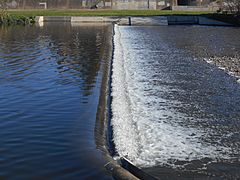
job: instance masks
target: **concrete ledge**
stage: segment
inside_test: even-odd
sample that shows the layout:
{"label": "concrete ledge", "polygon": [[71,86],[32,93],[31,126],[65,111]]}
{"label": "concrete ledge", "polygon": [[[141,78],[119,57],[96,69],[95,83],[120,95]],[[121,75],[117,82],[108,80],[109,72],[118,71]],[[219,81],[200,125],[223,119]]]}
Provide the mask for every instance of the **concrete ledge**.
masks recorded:
{"label": "concrete ledge", "polygon": [[175,15],[177,16],[162,16],[140,17],[99,17],[101,16],[95,17],[78,17],[72,16],[74,17],[66,16],[45,16],[47,17],[39,16],[35,18],[36,22],[71,22],[72,24],[89,23],[115,23],[121,25],[143,26],[156,26],[177,25],[194,25],[194,24],[198,25],[219,26],[231,26],[230,24],[200,16],[181,16]]}
{"label": "concrete ledge", "polygon": [[71,17],[71,22],[104,22],[105,21],[104,17],[93,17],[95,18],[91,17]]}
{"label": "concrete ledge", "polygon": [[139,179],[154,180],[158,180],[158,179],[145,172],[131,163],[129,160],[124,157],[122,157],[121,159],[120,157],[121,165],[121,166],[127,170],[135,176],[139,178]]}
{"label": "concrete ledge", "polygon": [[84,16],[86,17],[80,17],[74,16],[72,17],[71,18],[71,22],[77,23],[80,22],[80,23],[85,22],[91,22],[89,23],[96,22],[105,22],[110,23],[114,22],[116,23],[122,18],[116,17],[104,17],[98,16],[94,17],[90,17]]}
{"label": "concrete ledge", "polygon": [[44,16],[43,21],[46,22],[71,22],[71,17],[69,16],[70,17],[66,16]]}
{"label": "concrete ledge", "polygon": [[120,25],[124,25],[141,26],[164,26],[168,25],[168,21],[166,16],[154,16],[152,17],[135,17],[121,18],[118,24]]}
{"label": "concrete ledge", "polygon": [[219,8],[220,7],[212,6],[172,6],[172,10],[177,11],[217,11]]}
{"label": "concrete ledge", "polygon": [[204,17],[198,17],[199,21],[199,25],[204,25],[219,26],[231,26],[233,25],[220,21],[211,19]]}
{"label": "concrete ledge", "polygon": [[111,172],[114,179],[119,180],[140,180],[128,171],[123,168],[119,165],[113,162],[109,162],[109,163],[105,165],[106,169]]}
{"label": "concrete ledge", "polygon": [[167,17],[168,21],[168,24],[171,25],[186,24],[186,25],[191,24],[198,24],[198,17],[196,16],[169,16]]}
{"label": "concrete ledge", "polygon": [[35,19],[36,22],[40,22],[39,23],[44,21],[44,17],[42,16],[37,16]]}

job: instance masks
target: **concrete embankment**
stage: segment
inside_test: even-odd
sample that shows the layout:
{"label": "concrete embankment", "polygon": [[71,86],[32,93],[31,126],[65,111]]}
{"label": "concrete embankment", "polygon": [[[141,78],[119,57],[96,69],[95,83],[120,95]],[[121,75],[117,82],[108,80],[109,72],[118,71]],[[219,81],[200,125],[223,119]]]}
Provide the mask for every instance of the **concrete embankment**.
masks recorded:
{"label": "concrete embankment", "polygon": [[201,25],[218,26],[231,26],[230,24],[220,21],[211,19],[206,17],[200,16],[167,16],[169,26],[170,25]]}
{"label": "concrete embankment", "polygon": [[87,17],[83,17],[53,16],[40,16],[36,17],[36,22],[42,23],[47,22],[69,22],[73,24],[76,23],[115,23],[121,25],[143,26],[153,26],[180,25],[197,25],[218,26],[231,26],[231,24],[230,24],[216,20],[201,16],[180,16],[176,15],[174,16],[160,16],[138,17]]}

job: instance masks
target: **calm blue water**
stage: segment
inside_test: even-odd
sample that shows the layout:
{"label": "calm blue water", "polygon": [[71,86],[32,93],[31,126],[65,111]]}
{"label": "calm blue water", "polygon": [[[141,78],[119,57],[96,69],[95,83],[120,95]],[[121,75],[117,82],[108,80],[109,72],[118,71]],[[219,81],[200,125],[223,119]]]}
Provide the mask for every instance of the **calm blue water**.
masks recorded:
{"label": "calm blue water", "polygon": [[94,131],[102,76],[101,66],[104,61],[102,54],[105,45],[103,44],[105,36],[109,36],[106,31],[108,26],[75,26],[73,27],[69,24],[54,24],[48,25],[46,24],[42,27],[8,27],[0,29],[0,147],[0,179],[91,179],[95,178],[108,179],[110,178],[104,169],[104,161],[101,152],[96,148]]}

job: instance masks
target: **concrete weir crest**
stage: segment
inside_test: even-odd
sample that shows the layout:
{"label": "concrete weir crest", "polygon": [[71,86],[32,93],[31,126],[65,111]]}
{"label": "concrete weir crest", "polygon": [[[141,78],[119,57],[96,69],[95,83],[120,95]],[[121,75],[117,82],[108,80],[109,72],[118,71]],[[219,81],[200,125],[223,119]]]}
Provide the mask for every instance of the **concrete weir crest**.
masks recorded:
{"label": "concrete weir crest", "polygon": [[157,26],[178,25],[197,25],[218,26],[230,26],[232,25],[226,23],[201,16],[179,16],[175,15],[177,16],[161,16],[133,17],[122,17],[112,16],[108,17],[98,16],[94,17],[88,16],[89,17],[81,16],[37,16],[35,20],[39,23],[48,22],[69,22],[74,24],[77,23],[114,23],[120,25],[144,26]]}

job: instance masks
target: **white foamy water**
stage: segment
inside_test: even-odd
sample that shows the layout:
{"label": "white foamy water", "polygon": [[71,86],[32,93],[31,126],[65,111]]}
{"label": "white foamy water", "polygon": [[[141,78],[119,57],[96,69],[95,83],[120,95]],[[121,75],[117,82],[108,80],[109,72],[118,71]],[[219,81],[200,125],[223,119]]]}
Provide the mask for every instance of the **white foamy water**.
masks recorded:
{"label": "white foamy water", "polygon": [[180,126],[174,119],[182,118],[183,115],[174,111],[174,109],[168,108],[172,105],[177,106],[179,102],[171,100],[171,104],[166,106],[163,104],[170,104],[167,100],[159,95],[159,92],[168,91],[163,87],[159,86],[154,83],[156,80],[145,62],[147,58],[150,58],[155,53],[159,53],[148,49],[141,50],[142,56],[139,55],[140,51],[134,51],[132,47],[127,43],[131,41],[127,36],[128,32],[121,27],[115,26],[114,46],[115,46],[113,65],[112,97],[113,97],[112,105],[113,119],[112,117],[113,133],[113,138],[119,156],[127,156],[134,164],[142,167],[167,164],[173,165],[174,160],[193,160],[206,157],[215,158],[224,156],[218,152],[228,150],[224,147],[217,147],[206,143],[202,143],[200,139],[204,132],[197,128]]}

